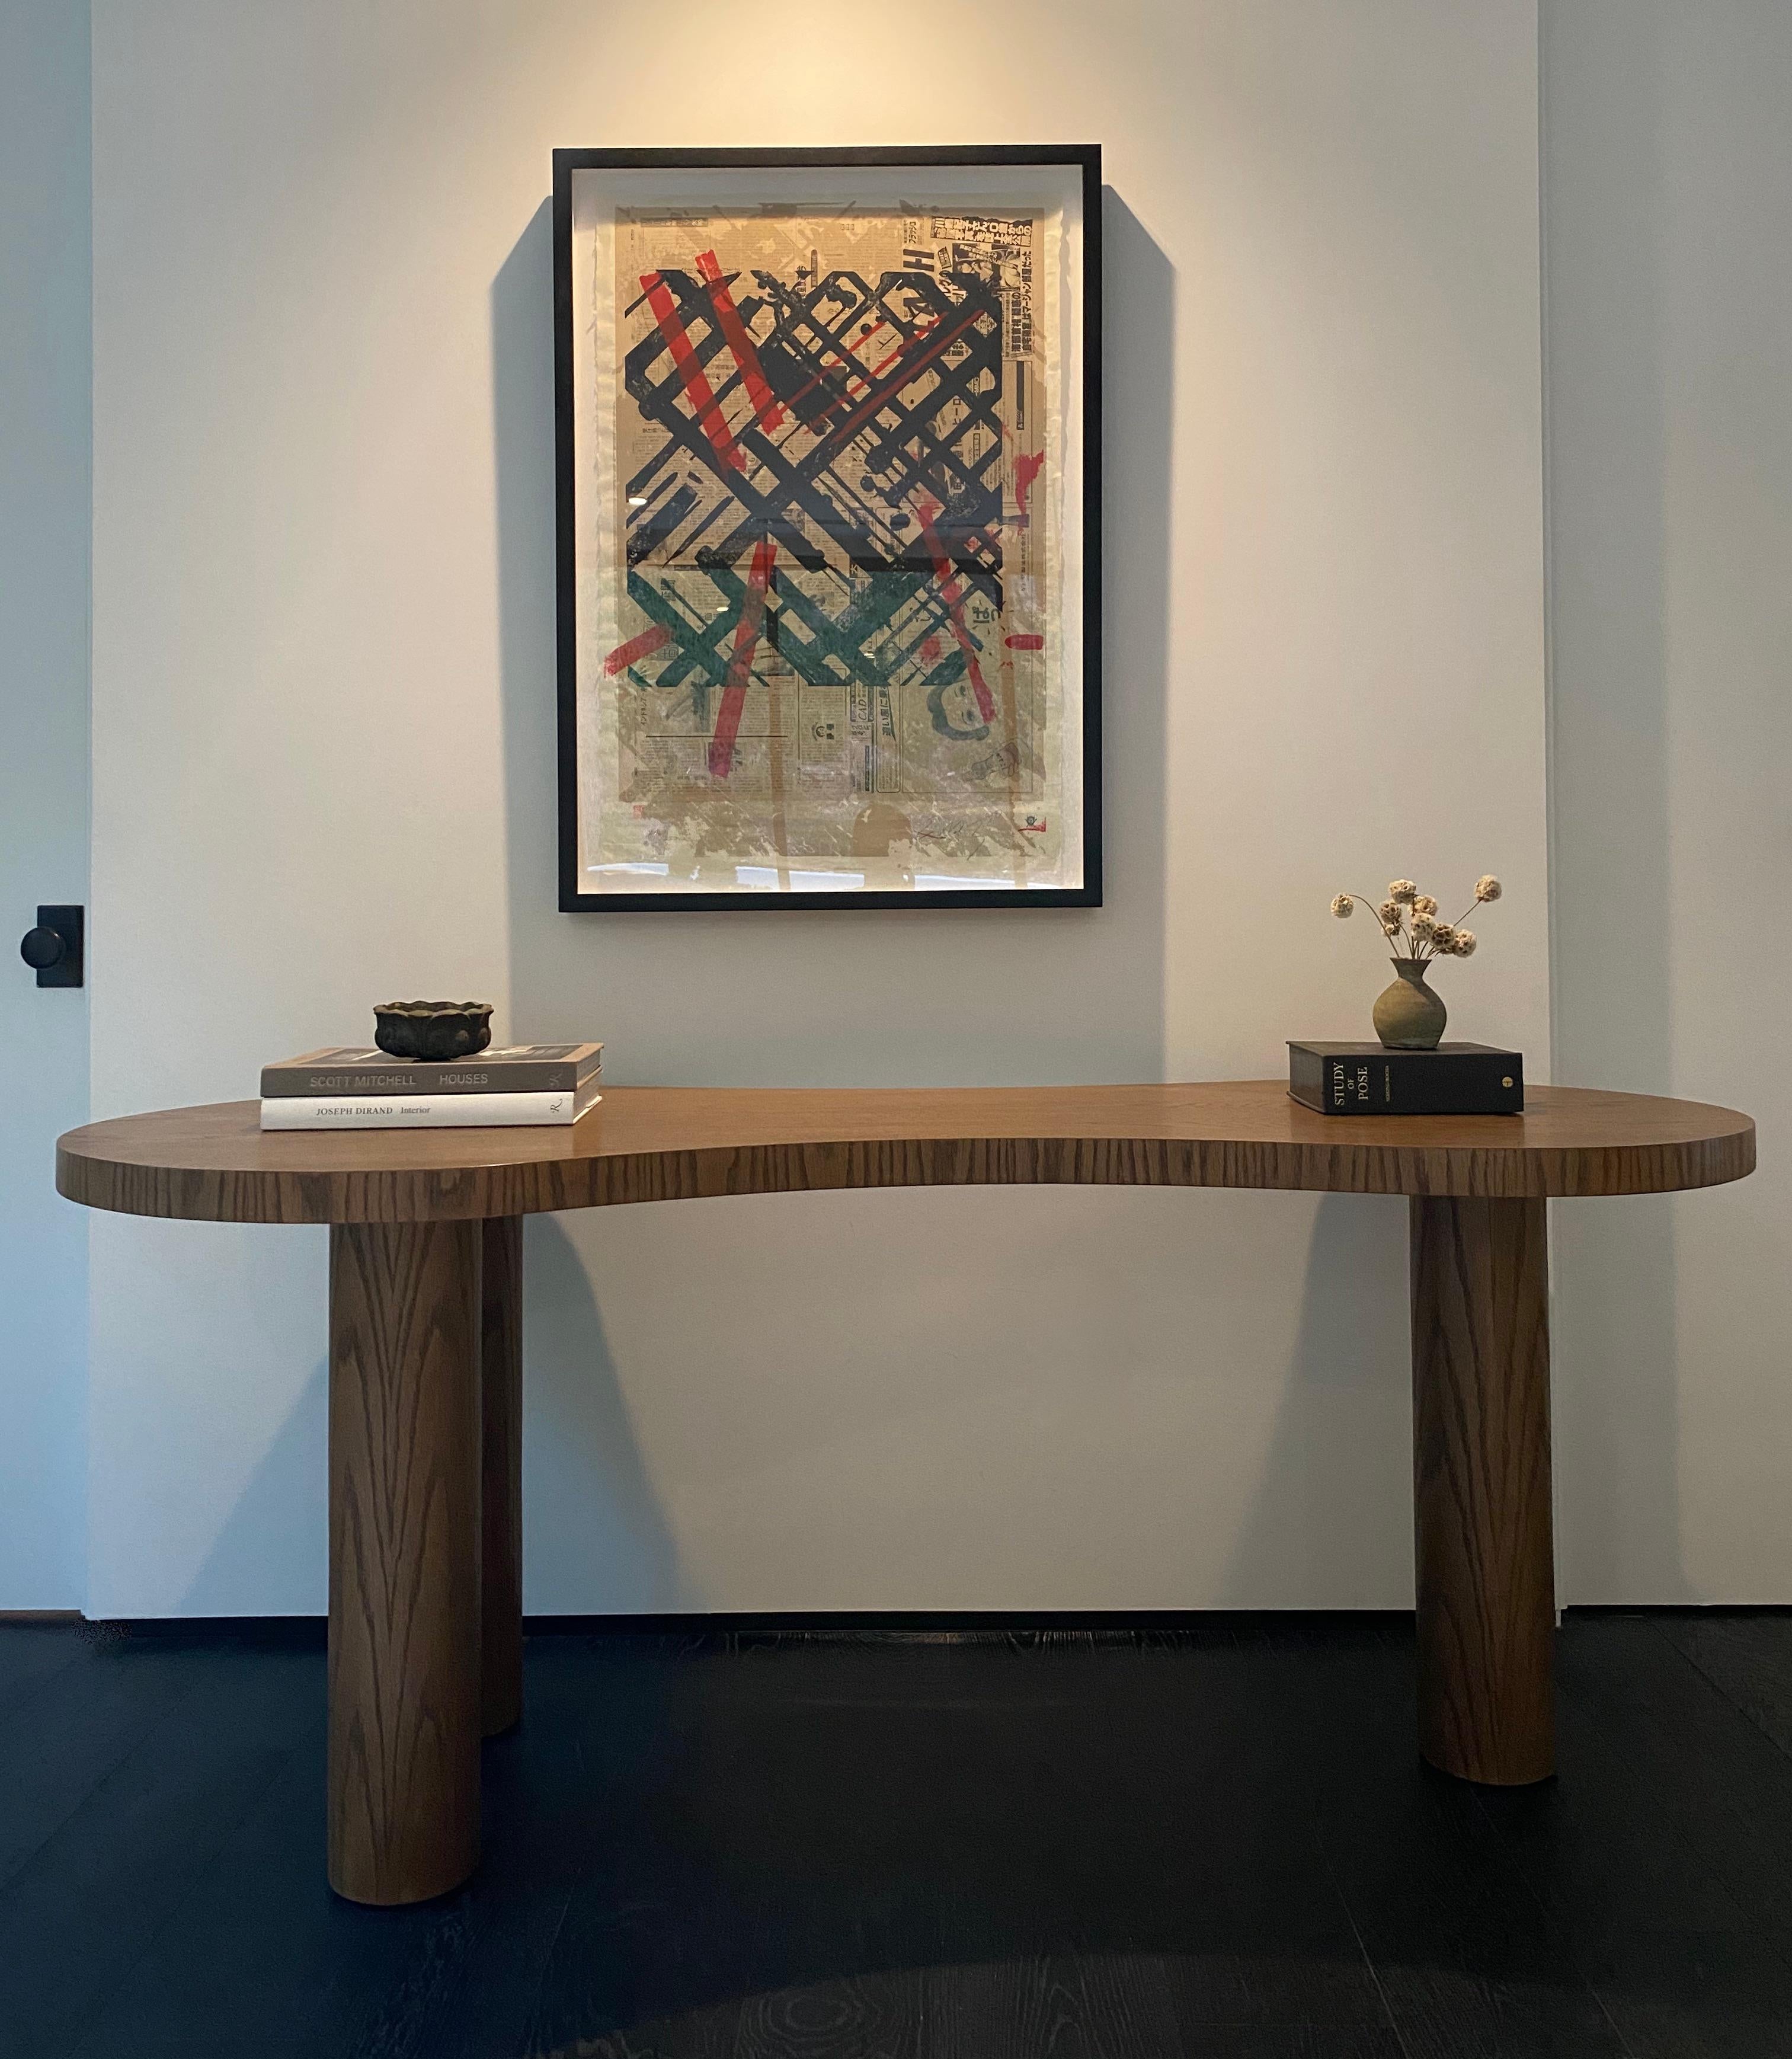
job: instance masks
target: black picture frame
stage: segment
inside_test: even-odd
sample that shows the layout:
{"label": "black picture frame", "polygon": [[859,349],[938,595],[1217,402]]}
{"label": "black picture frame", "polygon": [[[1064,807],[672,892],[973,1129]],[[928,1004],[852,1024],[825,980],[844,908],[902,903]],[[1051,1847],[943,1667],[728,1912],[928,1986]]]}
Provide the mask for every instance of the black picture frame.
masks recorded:
{"label": "black picture frame", "polygon": [[[1103,764],[1101,708],[1102,265],[1101,145],[1048,145],[832,149],[556,149],[552,203],[556,515],[559,910],[566,913],[651,913],[1100,907],[1102,904]],[[1075,887],[719,893],[586,893],[579,891],[572,177],[580,169],[719,169],[902,166],[1077,166],[1081,203],[1081,657],[1083,884]]]}

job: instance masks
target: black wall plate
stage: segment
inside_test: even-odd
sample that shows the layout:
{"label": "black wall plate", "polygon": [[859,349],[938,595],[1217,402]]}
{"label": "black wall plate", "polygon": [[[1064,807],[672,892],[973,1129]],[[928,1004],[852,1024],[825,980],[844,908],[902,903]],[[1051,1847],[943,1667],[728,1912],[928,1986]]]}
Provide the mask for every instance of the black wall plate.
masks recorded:
{"label": "black wall plate", "polygon": [[36,926],[21,942],[21,954],[26,962],[35,968],[38,987],[82,987],[84,983],[84,908],[80,905],[38,905]]}

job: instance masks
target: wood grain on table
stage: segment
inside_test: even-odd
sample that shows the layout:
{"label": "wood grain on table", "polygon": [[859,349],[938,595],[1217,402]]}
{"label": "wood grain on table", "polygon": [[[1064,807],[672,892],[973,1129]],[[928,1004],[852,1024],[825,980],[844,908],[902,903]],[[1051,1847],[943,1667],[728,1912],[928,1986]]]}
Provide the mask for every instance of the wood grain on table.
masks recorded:
{"label": "wood grain on table", "polygon": [[254,1101],[213,1105],[94,1123],[59,1140],[56,1183],[69,1199],[124,1213],[193,1219],[293,1223],[452,1220],[699,1197],[858,1187],[1048,1183],[1229,1187],[1517,1199],[1651,1193],[1716,1185],[1743,1177],[1754,1166],[1754,1125],[1742,1113],[1693,1102],[1575,1088],[1530,1087],[1522,1117],[1324,1117],[1292,1101],[1279,1080],[1194,1084],[981,1088],[765,1089],[612,1086],[580,1123],[562,1128],[262,1133]]}

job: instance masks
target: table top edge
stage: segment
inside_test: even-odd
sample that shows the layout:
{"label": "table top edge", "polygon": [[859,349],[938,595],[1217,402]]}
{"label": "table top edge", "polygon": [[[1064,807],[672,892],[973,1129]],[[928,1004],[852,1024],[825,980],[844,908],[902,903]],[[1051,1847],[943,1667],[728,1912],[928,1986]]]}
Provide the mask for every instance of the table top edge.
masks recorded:
{"label": "table top edge", "polygon": [[[234,1164],[169,1144],[181,1122],[209,1125],[266,1157],[256,1101],[217,1103],[104,1120],[67,1132],[57,1141],[57,1188],[73,1201],[119,1212],[200,1220],[301,1222],[456,1219],[714,1193],[749,1193],[837,1186],[1038,1183],[1199,1185],[1376,1193],[1491,1193],[1532,1198],[1689,1190],[1745,1177],[1755,1165],[1755,1123],[1746,1113],[1713,1104],[1570,1087],[1538,1087],[1525,1117],[1326,1117],[1288,1101],[1284,1082],[1255,1081],[991,1089],[606,1089],[607,1098],[756,1108],[862,1100],[887,1112],[903,1101],[943,1111],[1072,1097],[1138,1109],[1141,1097],[1185,1112],[1193,1095],[1252,1103],[1260,1113],[1284,1103],[1290,1134],[1248,1134],[1249,1123],[1183,1134],[1154,1125],[1041,1121],[1037,1127],[931,1122],[898,1133],[876,1123],[838,1122],[826,1136],[672,1137],[599,1152],[542,1151],[540,1131],[273,1133],[287,1162]],[[1577,1110],[1624,1115],[1642,1122],[1644,1134],[1527,1137],[1527,1124]],[[481,1138],[483,1155],[456,1164],[440,1141],[458,1135]],[[392,1158],[392,1139],[434,1140],[421,1162]],[[356,1165],[340,1140],[383,1139]],[[532,1137],[536,1149],[504,1150],[494,1139]],[[320,1135],[331,1141],[321,1161],[304,1154]]]}

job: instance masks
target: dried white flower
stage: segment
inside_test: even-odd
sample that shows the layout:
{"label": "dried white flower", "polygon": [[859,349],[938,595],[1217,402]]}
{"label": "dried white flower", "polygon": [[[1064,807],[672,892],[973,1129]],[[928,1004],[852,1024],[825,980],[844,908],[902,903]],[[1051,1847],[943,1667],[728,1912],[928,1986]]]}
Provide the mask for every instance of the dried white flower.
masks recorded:
{"label": "dried white flower", "polygon": [[1388,890],[1389,898],[1396,902],[1411,904],[1416,901],[1417,892],[1415,882],[1404,879],[1391,882]]}
{"label": "dried white flower", "polygon": [[1414,899],[1412,906],[1415,914],[1436,916],[1439,905],[1436,898],[1427,894],[1419,894]]}
{"label": "dried white flower", "polygon": [[1501,897],[1503,890],[1500,881],[1495,876],[1490,874],[1481,877],[1475,884],[1475,897],[1477,902],[1490,902],[1496,901]]}
{"label": "dried white flower", "polygon": [[1384,929],[1397,929],[1401,920],[1402,914],[1400,905],[1392,899],[1381,902],[1377,910],[1377,915]]}
{"label": "dried white flower", "polygon": [[1456,931],[1452,955],[1460,958],[1466,958],[1472,954],[1476,946],[1476,938],[1471,931],[1459,928]]}
{"label": "dried white flower", "polygon": [[1352,914],[1354,905],[1353,897],[1347,893],[1340,893],[1334,896],[1330,905],[1332,914],[1339,919],[1348,919]]}
{"label": "dried white flower", "polygon": [[1411,926],[1413,934],[1422,942],[1433,937],[1439,926],[1435,914],[1435,904],[1432,911],[1416,907],[1411,920]]}
{"label": "dried white flower", "polygon": [[1458,931],[1450,923],[1434,923],[1432,940],[1434,950],[1442,955],[1455,955]]}
{"label": "dried white flower", "polygon": [[1400,930],[1398,922],[1384,922],[1381,925],[1384,936],[1390,939],[1397,941],[1400,936]]}

